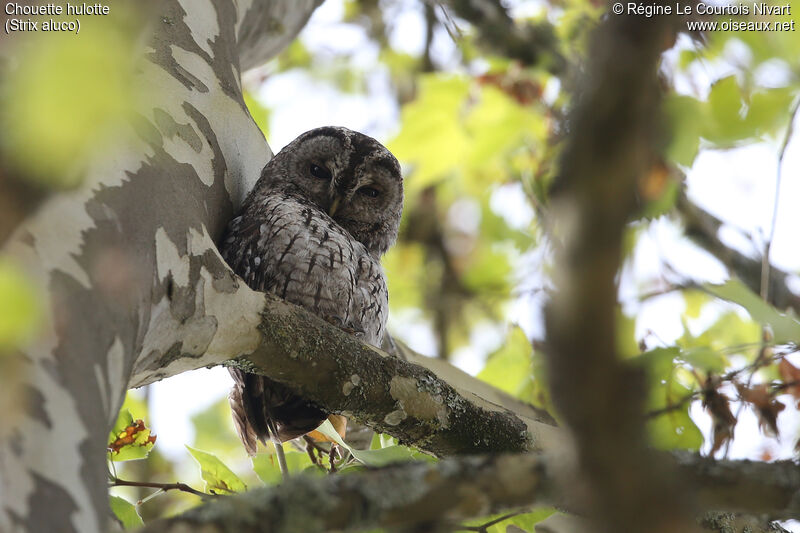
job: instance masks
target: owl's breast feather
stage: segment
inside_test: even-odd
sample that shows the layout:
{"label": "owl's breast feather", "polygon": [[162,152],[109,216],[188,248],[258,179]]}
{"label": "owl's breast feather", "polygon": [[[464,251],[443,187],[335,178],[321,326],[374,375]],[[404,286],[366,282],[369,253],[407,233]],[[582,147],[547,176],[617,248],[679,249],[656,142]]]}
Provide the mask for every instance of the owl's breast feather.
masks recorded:
{"label": "owl's breast feather", "polygon": [[267,193],[257,202],[249,203],[244,213],[230,224],[222,249],[223,255],[237,274],[253,289],[273,293],[289,302],[303,307],[323,318],[359,336],[365,342],[377,346],[382,342],[388,311],[388,295],[384,275],[378,260],[367,251],[366,247],[315,205],[281,193]]}

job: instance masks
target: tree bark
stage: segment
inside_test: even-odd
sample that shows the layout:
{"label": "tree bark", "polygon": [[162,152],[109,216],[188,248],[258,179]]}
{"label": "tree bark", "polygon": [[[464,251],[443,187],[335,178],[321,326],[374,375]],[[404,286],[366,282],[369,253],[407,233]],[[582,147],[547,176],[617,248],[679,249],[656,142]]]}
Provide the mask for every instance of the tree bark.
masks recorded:
{"label": "tree bark", "polygon": [[556,251],[554,283],[556,290],[546,309],[546,353],[549,370],[549,386],[555,406],[572,435],[576,452],[575,465],[584,491],[573,494],[579,506],[586,509],[594,531],[666,533],[676,531],[693,531],[697,528],[689,511],[689,502],[669,469],[647,448],[644,426],[643,398],[645,390],[642,375],[619,358],[617,351],[617,275],[620,267],[624,231],[635,210],[637,183],[655,162],[660,96],[657,75],[660,54],[675,38],[676,20],[665,16],[644,25],[638,16],[609,16],[597,29],[592,40],[586,71],[578,84],[577,103],[570,118],[568,136],[560,164],[559,188],[551,193],[553,220],[563,236],[563,246]]}
{"label": "tree bark", "polygon": [[[569,505],[568,500],[556,487],[564,483],[558,479],[558,461],[547,455],[526,453],[449,458],[436,463],[413,462],[342,476],[319,478],[301,476],[290,479],[279,487],[252,490],[246,494],[221,498],[173,518],[154,522],[145,529],[145,533],[162,533],[200,530],[211,532],[249,531],[263,533],[303,531],[356,530],[372,528],[391,528],[404,531],[450,531],[460,522],[477,517],[505,511],[547,506],[562,508]],[[680,454],[675,458],[665,458],[671,465],[696,481],[701,508],[727,510],[729,514],[706,516],[702,521],[707,530],[722,531],[734,521],[732,512],[737,511],[779,519],[797,516],[800,490],[800,467],[790,463],[754,463],[747,461],[719,461]],[[740,523],[754,523],[753,519],[739,519]]]}
{"label": "tree bark", "polygon": [[174,350],[185,341],[187,351],[198,355],[216,336],[218,321],[204,313],[202,284],[208,274],[200,268],[200,259],[216,250],[213,244],[272,153],[243,103],[240,84],[240,70],[266,60],[296,35],[320,0],[288,2],[213,0],[205,2],[166,0],[155,5],[138,82],[148,89],[149,100],[126,138],[90,165],[80,188],[51,198],[18,229],[6,246],[3,253],[22,265],[46,297],[48,324],[22,355],[21,384],[25,414],[0,433],[0,492],[3,496],[0,525],[3,532],[28,531],[100,532],[106,529],[109,515],[104,444],[138,360],[150,358],[161,323],[182,322],[182,335]]}

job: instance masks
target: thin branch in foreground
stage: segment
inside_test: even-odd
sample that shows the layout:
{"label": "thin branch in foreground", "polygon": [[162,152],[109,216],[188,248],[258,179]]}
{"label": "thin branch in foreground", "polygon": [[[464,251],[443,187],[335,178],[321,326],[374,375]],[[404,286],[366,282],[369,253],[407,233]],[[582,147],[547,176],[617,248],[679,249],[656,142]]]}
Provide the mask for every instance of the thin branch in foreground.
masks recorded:
{"label": "thin branch in foreground", "polygon": [[[674,19],[664,17],[644,27],[637,18],[623,16],[606,18],[595,31],[580,85],[581,91],[571,112],[570,127],[560,159],[559,186],[551,190],[551,207],[556,226],[564,236],[563,248],[554,253],[554,296],[545,308],[546,359],[553,404],[572,434],[575,447],[575,467],[584,490],[579,497],[594,532],[615,531],[661,533],[698,530],[691,516],[692,498],[673,469],[648,447],[643,427],[645,387],[644,374],[619,359],[616,334],[617,278],[623,254],[623,235],[637,208],[636,187],[657,161],[661,91],[658,82],[658,61],[664,46],[673,42],[677,29]],[[562,491],[576,486],[562,482]]]}
{"label": "thin branch in foreground", "polygon": [[117,478],[112,478],[109,484],[110,487],[122,486],[159,489],[159,491],[166,492],[172,490],[177,490],[198,496],[204,499],[219,496],[216,494],[210,494],[199,491],[181,482],[169,483],[147,482],[143,482],[124,480]]}

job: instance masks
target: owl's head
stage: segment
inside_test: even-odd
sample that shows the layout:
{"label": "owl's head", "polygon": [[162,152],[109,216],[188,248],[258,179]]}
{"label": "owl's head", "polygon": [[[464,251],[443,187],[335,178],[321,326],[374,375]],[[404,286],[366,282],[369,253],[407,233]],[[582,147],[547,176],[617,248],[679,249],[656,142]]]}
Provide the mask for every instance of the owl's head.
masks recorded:
{"label": "owl's head", "polygon": [[303,133],[280,151],[266,166],[256,187],[277,190],[305,199],[317,206],[365,246],[375,256],[383,255],[396,240],[402,211],[403,199],[402,175],[398,161],[383,145],[369,136],[341,127],[322,127]]}

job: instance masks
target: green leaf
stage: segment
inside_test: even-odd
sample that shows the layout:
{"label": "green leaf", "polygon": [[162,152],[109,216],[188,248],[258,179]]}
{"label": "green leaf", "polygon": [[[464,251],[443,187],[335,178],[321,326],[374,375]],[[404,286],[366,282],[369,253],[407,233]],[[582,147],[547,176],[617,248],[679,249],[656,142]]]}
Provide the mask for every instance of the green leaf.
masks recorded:
{"label": "green leaf", "polygon": [[685,334],[677,341],[681,348],[687,351],[697,348],[707,348],[719,353],[723,352],[730,354],[732,348],[738,347],[738,353],[743,353],[748,351],[755,352],[760,343],[761,331],[759,324],[747,318],[743,318],[735,310],[730,310],[721,314],[717,320],[698,336],[693,337],[685,325]]}
{"label": "green leaf", "polygon": [[685,290],[682,294],[686,306],[685,315],[689,318],[695,319],[699,317],[703,306],[711,300],[705,292],[697,290]]}
{"label": "green leaf", "polygon": [[668,159],[687,167],[691,165],[699,151],[701,133],[705,119],[705,104],[691,97],[678,95],[669,95],[665,100],[663,107],[666,115],[671,123],[671,134],[670,143],[667,148],[665,154]]}
{"label": "green leaf", "polygon": [[296,68],[307,68],[311,66],[313,61],[312,55],[300,39],[294,39],[291,43],[278,57],[279,68],[281,71]]}
{"label": "green leaf", "polygon": [[[677,361],[682,355],[677,347],[659,348],[644,353],[630,360],[635,364],[642,365],[646,372],[649,393],[646,406],[649,411],[667,408],[678,403],[692,392],[689,388],[678,382],[675,376]],[[702,434],[689,416],[689,402],[680,408],[672,409],[650,420],[647,425],[649,436],[653,445],[661,449],[685,449],[698,450],[703,441]]]}
{"label": "green leaf", "polygon": [[117,420],[108,438],[108,459],[115,462],[143,459],[147,457],[154,445],[156,437],[150,435],[150,429],[146,427],[141,419],[134,419],[128,409],[122,408],[119,413]]}
{"label": "green leaf", "polygon": [[[267,485],[277,485],[282,479],[282,475],[274,451],[271,453],[259,453],[251,458],[253,468],[258,477]],[[285,450],[284,454],[286,459],[288,469],[290,473],[298,473],[322,475],[323,471],[312,463],[307,453],[291,450]]]}
{"label": "green leaf", "polygon": [[515,326],[510,331],[504,345],[489,356],[486,366],[476,377],[514,396],[518,396],[531,378],[533,349],[529,341],[520,327]]}
{"label": "green leaf", "polygon": [[506,295],[510,292],[509,279],[512,270],[508,254],[499,246],[487,246],[482,244],[477,246],[471,256],[469,267],[463,275],[462,280],[465,285],[476,292],[490,290],[496,294]]}
{"label": "green leaf", "polygon": [[449,173],[461,163],[468,147],[469,141],[459,118],[469,90],[469,82],[465,77],[428,75],[421,78],[419,83],[419,97],[413,102],[403,107],[402,114],[403,127],[399,134],[388,146],[399,160],[409,163],[414,167],[413,181],[409,181],[407,194],[421,190]]}
{"label": "green leaf", "polygon": [[706,346],[697,347],[685,350],[680,353],[680,358],[688,363],[695,369],[702,370],[706,372],[722,373],[728,367],[728,358],[723,356],[721,353]]}
{"label": "green leaf", "polygon": [[214,455],[207,452],[195,449],[187,445],[186,447],[200,467],[202,479],[205,481],[205,491],[208,493],[224,493],[243,492],[246,490],[246,486],[242,480],[221,461]]}
{"label": "green leaf", "polygon": [[213,450],[222,455],[226,453],[238,453],[241,449],[241,443],[230,424],[231,414],[228,399],[224,396],[203,410],[191,415],[191,422],[195,431],[193,446],[200,449]]}
{"label": "green leaf", "polygon": [[141,391],[142,389],[132,390],[127,391],[121,410],[126,408],[134,419],[147,419],[149,415],[148,406]]}
{"label": "green leaf", "polygon": [[39,296],[30,280],[22,269],[7,260],[1,260],[0,265],[0,354],[7,353],[32,339],[42,320],[42,311],[39,304]]}
{"label": "green leaf", "polygon": [[735,142],[746,139],[754,135],[755,130],[746,123],[743,117],[743,104],[742,93],[735,76],[731,75],[716,82],[712,86],[708,99],[710,116],[703,130],[703,136],[720,147],[732,146]]}
{"label": "green leaf", "polygon": [[424,296],[422,290],[425,272],[425,253],[422,246],[414,243],[398,242],[383,258],[381,262],[386,273],[389,292],[392,296],[390,302],[391,309],[414,308],[421,308],[424,304]]}
{"label": "green leaf", "polygon": [[781,88],[759,91],[752,94],[746,119],[746,123],[758,134],[766,134],[773,133],[787,124],[791,114],[787,112],[791,107],[797,93],[795,89]]}
{"label": "green leaf", "polygon": [[110,505],[112,511],[121,524],[124,529],[134,529],[144,525],[143,521],[134,505],[123,498],[113,495],[109,495]]}
{"label": "green leaf", "polygon": [[773,341],[778,344],[791,342],[800,343],[800,324],[793,314],[783,314],[764,301],[739,280],[730,280],[722,285],[704,284],[703,288],[711,294],[717,297],[737,304],[743,307],[755,321],[761,324],[770,326],[773,334]]}
{"label": "green leaf", "polygon": [[135,47],[134,34],[139,34],[134,13],[128,13],[128,29],[117,24],[124,11],[119,11],[82,32],[79,38],[36,38],[26,47],[20,47],[16,61],[19,65],[4,88],[3,101],[12,105],[0,105],[3,136],[0,143],[4,155],[25,171],[25,175],[48,187],[65,188],[74,187],[83,173],[71,171],[96,149],[105,149],[114,137],[120,135],[124,123],[132,118],[138,97],[137,84],[133,82]]}
{"label": "green leaf", "polygon": [[361,450],[355,449],[346,444],[330,422],[329,420],[325,420],[316,430],[349,451],[358,461],[366,465],[377,467],[386,465],[395,462],[406,461],[418,459],[429,460],[435,460],[429,456],[416,452],[410,448],[400,445],[390,446],[374,450]]}
{"label": "green leaf", "polygon": [[549,517],[555,513],[556,509],[548,507],[537,509],[531,512],[512,517],[510,521],[521,528],[525,531],[534,531],[535,525]]}
{"label": "green leaf", "polygon": [[[508,526],[512,524],[526,532],[531,532],[535,531],[535,525],[554,514],[557,510],[547,507],[532,510],[528,513],[520,514],[501,521],[486,528],[486,533],[506,533]],[[490,522],[501,518],[508,513],[499,513],[499,514],[488,516],[467,521],[465,525],[471,527],[479,527]]]}

